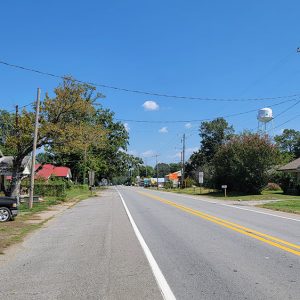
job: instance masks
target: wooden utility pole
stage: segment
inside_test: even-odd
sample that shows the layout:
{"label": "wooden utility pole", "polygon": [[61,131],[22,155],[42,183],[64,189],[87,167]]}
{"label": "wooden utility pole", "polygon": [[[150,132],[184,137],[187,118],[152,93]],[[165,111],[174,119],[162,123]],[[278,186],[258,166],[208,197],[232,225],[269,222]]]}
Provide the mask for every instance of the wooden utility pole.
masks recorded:
{"label": "wooden utility pole", "polygon": [[185,134],[183,134],[182,142],[183,146],[182,153],[182,167],[181,182],[182,180],[181,184],[181,188],[184,188],[185,171]]}
{"label": "wooden utility pole", "polygon": [[31,174],[30,186],[29,195],[29,204],[28,202],[29,209],[31,209],[33,205],[34,184],[35,168],[36,151],[37,143],[38,129],[39,119],[39,115],[40,99],[41,89],[39,88],[38,87],[37,92],[36,110],[35,121],[34,135],[33,146],[32,155]]}
{"label": "wooden utility pole", "polygon": [[17,139],[17,147],[19,153],[20,147],[20,137],[19,122],[19,107],[20,106],[16,105],[15,121],[15,131]]}
{"label": "wooden utility pole", "polygon": [[156,154],[155,156],[156,158],[156,173],[157,177],[156,175],[157,179],[157,191],[158,189],[158,160],[157,159],[159,155]]}

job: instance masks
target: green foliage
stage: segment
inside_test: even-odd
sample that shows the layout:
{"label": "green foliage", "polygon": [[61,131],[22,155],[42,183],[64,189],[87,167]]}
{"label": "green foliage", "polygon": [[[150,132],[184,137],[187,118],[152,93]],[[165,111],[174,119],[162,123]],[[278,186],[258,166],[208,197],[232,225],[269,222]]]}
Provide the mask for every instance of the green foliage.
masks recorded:
{"label": "green foliage", "polygon": [[196,185],[196,184],[195,180],[189,177],[187,177],[184,181],[184,186],[185,188],[189,188],[195,185]]}
{"label": "green foliage", "polygon": [[270,176],[269,169],[278,162],[279,153],[277,148],[273,145],[267,136],[261,136],[258,134],[244,133],[246,134],[237,135],[228,142],[220,147],[213,160],[214,170],[214,182],[216,188],[220,188],[222,184],[227,184],[229,190],[247,193],[259,194],[267,184]]}
{"label": "green foliage", "polygon": [[273,174],[273,178],[272,178],[281,188],[285,194],[299,194],[300,190],[299,188],[299,184],[297,180],[297,175],[296,173],[276,172],[277,173]]}
{"label": "green foliage", "polygon": [[291,159],[300,157],[300,132],[292,129],[284,129],[283,133],[280,135],[275,136],[274,139],[277,145],[281,152],[290,154],[290,161]]}
{"label": "green foliage", "polygon": [[206,122],[202,122],[200,127],[201,149],[202,154],[207,162],[211,161],[215,154],[218,150],[221,145],[222,145],[232,137],[234,133],[234,130],[232,126],[230,126],[224,118],[218,118],[214,120]]}
{"label": "green foliage", "polygon": [[[47,182],[41,181],[36,181],[34,187],[34,195],[42,196],[43,197],[48,196],[52,196],[56,197],[60,199],[65,199],[66,195],[66,185],[64,181],[51,181]],[[23,184],[22,182],[22,188],[29,189],[30,185],[29,184],[24,182]]]}
{"label": "green foliage", "polygon": [[180,163],[170,163],[169,165],[170,169],[170,173],[173,173],[181,170],[182,166],[182,164]]}
{"label": "green foliage", "polygon": [[164,187],[165,189],[169,189],[173,188],[173,182],[171,181],[167,181],[166,183],[165,181]]}
{"label": "green foliage", "polygon": [[158,177],[161,178],[170,173],[170,168],[169,164],[163,163],[158,163],[157,166],[154,167],[155,177],[156,175],[156,171],[158,168]]}

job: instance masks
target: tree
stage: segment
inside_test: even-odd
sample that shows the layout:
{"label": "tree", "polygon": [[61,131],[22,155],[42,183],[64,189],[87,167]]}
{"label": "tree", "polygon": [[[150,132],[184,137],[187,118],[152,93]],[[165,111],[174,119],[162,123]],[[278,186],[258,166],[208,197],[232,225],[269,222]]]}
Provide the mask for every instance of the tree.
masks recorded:
{"label": "tree", "polygon": [[182,164],[180,163],[171,163],[169,164],[170,168],[170,173],[173,173],[181,170],[182,166]]}
{"label": "tree", "polygon": [[154,168],[151,166],[147,166],[144,165],[140,166],[140,176],[143,177],[148,178],[146,177],[150,178],[154,176],[155,174]]}
{"label": "tree", "polygon": [[215,156],[212,162],[214,167],[214,180],[216,188],[220,188],[222,184],[228,185],[228,189],[244,193],[250,193],[259,194],[268,182],[271,167],[277,163],[279,158],[279,152],[268,136],[262,136],[258,134],[246,133],[234,136],[232,139],[221,146]]}
{"label": "tree", "polygon": [[232,126],[230,126],[224,118],[218,118],[214,120],[206,122],[202,122],[200,128],[199,133],[201,140],[201,144],[200,151],[202,152],[201,156],[203,155],[206,162],[210,162],[218,150],[221,145],[222,145],[232,137],[234,133],[234,130]]}
{"label": "tree", "polygon": [[161,178],[170,173],[170,168],[169,164],[163,163],[158,163],[154,168],[155,176],[156,178],[156,171],[158,168],[158,177],[160,177]]}
{"label": "tree", "polygon": [[83,181],[87,170],[95,170],[96,178],[99,180],[103,178],[111,179],[124,173],[128,171],[129,160],[129,156],[124,152],[127,148],[129,136],[124,126],[121,122],[114,122],[114,113],[108,109],[103,109],[102,107],[98,108],[93,117],[93,122],[104,129],[104,139],[101,144],[93,144],[92,146],[82,150],[75,148],[66,153],[61,151],[60,148],[54,149],[48,149],[55,157],[56,162],[66,165],[70,167],[75,178],[79,181]]}
{"label": "tree", "polygon": [[[50,149],[60,149],[61,152],[69,152],[73,149],[84,149],[93,145],[101,146],[105,138],[103,125],[95,123],[92,117],[97,112],[93,106],[94,101],[103,95],[95,93],[95,88],[89,85],[75,82],[72,78],[65,78],[62,83],[54,90],[55,97],[51,99],[47,93],[45,99],[41,102],[39,131],[37,142],[37,148],[44,146]],[[20,173],[23,159],[32,152],[34,124],[35,116],[34,112],[23,109],[18,118],[18,122],[12,122],[13,115],[7,116],[8,124],[6,130],[2,136],[3,143],[2,148],[7,149],[13,155],[12,178],[10,194],[12,196],[18,195],[21,181]]]}
{"label": "tree", "polygon": [[282,152],[290,155],[292,160],[294,158],[300,157],[300,132],[292,129],[284,129],[283,133],[280,135],[276,135],[274,138],[275,142],[278,147]]}

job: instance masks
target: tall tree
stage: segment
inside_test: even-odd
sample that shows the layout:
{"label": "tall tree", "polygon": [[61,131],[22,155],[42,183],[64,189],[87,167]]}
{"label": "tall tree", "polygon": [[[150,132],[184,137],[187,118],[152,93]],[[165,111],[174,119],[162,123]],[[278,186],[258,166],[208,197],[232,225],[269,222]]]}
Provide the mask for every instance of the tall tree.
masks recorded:
{"label": "tall tree", "polygon": [[300,131],[297,131],[293,129],[284,129],[283,133],[280,135],[276,135],[274,138],[275,141],[280,150],[284,153],[290,154],[292,158],[295,158],[300,157]]}
{"label": "tall tree", "polygon": [[160,177],[160,178],[165,176],[166,175],[170,173],[170,168],[169,164],[165,163],[159,163],[154,167],[155,177],[156,175],[156,171],[158,168],[158,177]]}
{"label": "tall tree", "polygon": [[218,118],[214,120],[206,122],[202,122],[200,128],[199,133],[201,140],[201,149],[200,149],[204,156],[207,162],[211,161],[221,145],[222,145],[232,137],[234,133],[234,130],[232,126],[230,126],[224,118]]}
{"label": "tall tree", "polygon": [[215,187],[220,189],[222,184],[226,184],[230,190],[246,193],[254,193],[258,195],[268,182],[271,167],[277,164],[280,157],[278,149],[276,147],[267,136],[262,136],[258,134],[245,133],[243,134],[234,136],[231,140],[220,147],[213,160],[214,172]]}
{"label": "tall tree", "polygon": [[[48,94],[45,99],[41,104],[39,132],[37,142],[37,148],[44,146],[50,148],[58,148],[63,152],[67,152],[71,149],[81,149],[95,144],[100,145],[104,137],[105,129],[99,124],[95,124],[92,117],[96,112],[93,106],[94,101],[102,95],[95,93],[95,88],[89,85],[77,83],[71,78],[65,78],[62,84],[54,90],[55,95],[52,99]],[[23,109],[16,123],[10,121],[9,125],[2,139],[4,138],[3,148],[8,149],[13,155],[12,180],[10,194],[12,196],[18,195],[21,181],[20,173],[23,159],[32,152],[35,114],[33,111],[27,111]]]}

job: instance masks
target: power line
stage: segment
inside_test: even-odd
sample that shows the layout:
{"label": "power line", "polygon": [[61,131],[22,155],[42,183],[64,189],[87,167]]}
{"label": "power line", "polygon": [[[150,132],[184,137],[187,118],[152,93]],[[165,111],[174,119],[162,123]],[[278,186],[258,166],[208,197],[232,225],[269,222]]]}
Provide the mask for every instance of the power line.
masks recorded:
{"label": "power line", "polygon": [[[297,94],[285,96],[270,97],[248,98],[218,98],[200,97],[184,96],[167,94],[155,92],[151,92],[134,89],[124,88],[103,84],[92,82],[75,79],[72,80],[79,83],[92,85],[95,86],[114,90],[151,96],[187,100],[213,101],[224,102],[244,102],[253,101],[272,100],[288,98],[293,98],[291,97],[299,96],[300,94]],[[55,78],[64,79],[68,78],[67,76],[63,76],[52,73],[47,72],[14,64],[3,61],[0,60],[0,64],[25,71],[31,72]]]}
{"label": "power line", "polygon": [[[209,118],[194,120],[159,120],[155,121],[151,120],[140,120],[128,119],[124,119],[116,118],[117,121],[125,122],[142,123],[148,123],[152,124],[153,123],[162,124],[167,123],[165,124],[174,123],[181,123],[196,122],[200,122],[209,121],[220,117],[227,118],[242,115],[247,114],[253,112],[255,112],[259,109],[255,108],[257,109],[254,109],[242,112],[231,114],[223,116],[220,116]],[[289,102],[294,101],[298,101],[294,106],[299,103],[298,99],[287,99],[289,100],[282,101],[278,103],[274,104],[268,107],[272,107],[276,106]]]}
{"label": "power line", "polygon": [[276,118],[277,118],[286,112],[294,107],[300,103],[300,100],[298,101],[281,112],[274,117],[273,120]]}
{"label": "power line", "polygon": [[291,121],[292,121],[297,118],[300,117],[300,114],[297,115],[292,118],[288,120],[283,123],[282,123],[279,125],[278,125],[275,127],[269,130],[268,131],[268,132],[272,130],[276,129],[286,124]]}

